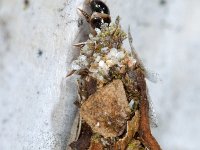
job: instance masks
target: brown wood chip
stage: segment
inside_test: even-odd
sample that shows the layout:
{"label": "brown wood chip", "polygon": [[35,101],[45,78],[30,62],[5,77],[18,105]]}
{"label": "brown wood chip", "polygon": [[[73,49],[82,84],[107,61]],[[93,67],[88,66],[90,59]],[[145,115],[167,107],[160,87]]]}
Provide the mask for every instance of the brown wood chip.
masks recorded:
{"label": "brown wood chip", "polygon": [[120,80],[114,80],[114,81],[107,85],[101,88],[87,99],[82,105],[80,109],[80,114],[83,119],[84,120],[89,124],[93,131],[98,133],[105,137],[114,137],[118,136],[122,134],[126,126],[127,119],[129,119],[129,116],[131,112],[130,108],[128,104],[125,92],[122,81]]}

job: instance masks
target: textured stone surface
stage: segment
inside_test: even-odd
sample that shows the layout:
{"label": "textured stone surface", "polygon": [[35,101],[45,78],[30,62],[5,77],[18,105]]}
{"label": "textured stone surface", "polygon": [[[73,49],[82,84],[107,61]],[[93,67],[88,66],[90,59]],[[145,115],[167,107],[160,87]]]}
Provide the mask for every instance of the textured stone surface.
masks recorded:
{"label": "textured stone surface", "polygon": [[53,149],[58,150],[66,148],[66,140],[69,133],[74,116],[75,108],[73,103],[76,98],[76,87],[74,78],[65,79],[70,63],[74,56],[72,46],[74,40],[78,31],[76,7],[80,4],[80,1],[50,0],[51,1],[35,0],[29,0],[29,5],[25,6],[24,1],[6,0],[0,0],[0,150],[9,150],[13,149],[18,150],[46,150]]}
{"label": "textured stone surface", "polygon": [[[24,1],[4,0],[0,0],[0,142],[0,149],[5,150],[15,149],[17,150],[26,149],[33,150],[38,149],[47,150],[52,149],[57,150],[64,149],[74,115],[75,108],[73,102],[76,98],[75,82],[71,78],[65,79],[66,72],[69,72],[69,65],[74,56],[75,51],[71,46],[74,40],[78,29],[77,24],[78,15],[75,9],[83,0],[50,0],[46,1],[42,0],[29,0],[29,5],[25,6]],[[200,0],[147,0],[107,0],[112,16],[120,15],[122,19],[121,23],[124,29],[127,29],[129,24],[131,26],[135,47],[142,58],[147,67],[159,73],[162,79],[161,83],[155,84],[149,83],[149,88],[151,97],[158,115],[159,123],[159,127],[155,130],[155,134],[163,149],[166,150],[194,150],[199,149],[200,130],[199,127],[200,123],[199,118],[200,111],[199,107],[200,79],[199,61],[200,57],[200,22],[199,18],[200,14]]]}

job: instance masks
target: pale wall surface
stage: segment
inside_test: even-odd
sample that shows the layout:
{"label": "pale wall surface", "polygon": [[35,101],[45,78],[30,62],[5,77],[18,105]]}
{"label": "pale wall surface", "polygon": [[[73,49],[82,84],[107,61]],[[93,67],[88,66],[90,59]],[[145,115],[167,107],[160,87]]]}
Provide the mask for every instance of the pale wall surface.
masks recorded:
{"label": "pale wall surface", "polygon": [[[75,39],[78,32],[76,7],[81,4],[81,0],[73,0],[67,1],[61,0],[53,1],[31,0],[29,6],[25,7],[23,1],[5,0],[0,0],[0,150],[9,150],[13,149],[18,150],[36,150],[40,149],[45,150],[57,150],[64,149],[74,116],[75,110],[73,102],[76,98],[75,79],[71,78],[65,80],[65,76],[69,69],[70,62],[77,53],[71,46]],[[200,96],[198,95],[200,91],[200,71],[199,67],[200,53],[200,23],[199,19],[200,15],[200,0],[166,0],[165,2],[157,0],[122,0],[107,0],[111,10],[112,16],[120,15],[122,19],[121,23],[125,30],[131,25],[134,40],[134,44],[144,62],[150,69],[155,71],[160,74],[161,82],[157,84],[149,83],[150,92],[154,106],[157,111],[159,123],[159,127],[153,131],[164,150],[194,150],[199,149],[200,129],[199,130],[200,123],[199,114]]]}

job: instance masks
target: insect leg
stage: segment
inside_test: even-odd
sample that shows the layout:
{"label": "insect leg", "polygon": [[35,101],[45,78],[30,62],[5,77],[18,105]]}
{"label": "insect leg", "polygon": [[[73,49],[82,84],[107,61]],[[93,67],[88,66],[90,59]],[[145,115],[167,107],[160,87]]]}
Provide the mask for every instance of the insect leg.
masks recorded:
{"label": "insect leg", "polygon": [[81,42],[79,43],[73,44],[73,46],[80,48],[84,47],[87,43],[85,42]]}

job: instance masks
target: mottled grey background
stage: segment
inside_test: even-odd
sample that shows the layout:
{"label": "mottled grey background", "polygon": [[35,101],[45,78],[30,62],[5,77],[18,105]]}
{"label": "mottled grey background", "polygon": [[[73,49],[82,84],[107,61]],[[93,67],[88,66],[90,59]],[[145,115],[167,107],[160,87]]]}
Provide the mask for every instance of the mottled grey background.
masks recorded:
{"label": "mottled grey background", "polygon": [[[50,0],[46,1],[42,0],[28,0],[29,4],[24,1],[6,0],[0,0],[0,149],[3,150],[64,150],[74,116],[75,110],[73,102],[76,98],[76,83],[74,78],[65,78],[66,73],[69,72],[70,63],[77,54],[77,50],[72,48],[72,45],[78,37],[78,17],[76,9],[82,2],[82,0]],[[108,0],[107,1],[113,18],[120,14],[122,27],[127,31],[129,24],[131,27],[135,47],[147,67],[159,74],[162,81],[156,84],[148,82],[151,98],[154,104],[154,107],[157,112],[159,127],[153,130],[155,136],[164,150],[195,150],[199,149],[200,129],[199,107],[200,103],[200,70],[199,66],[200,54],[200,0]]]}

